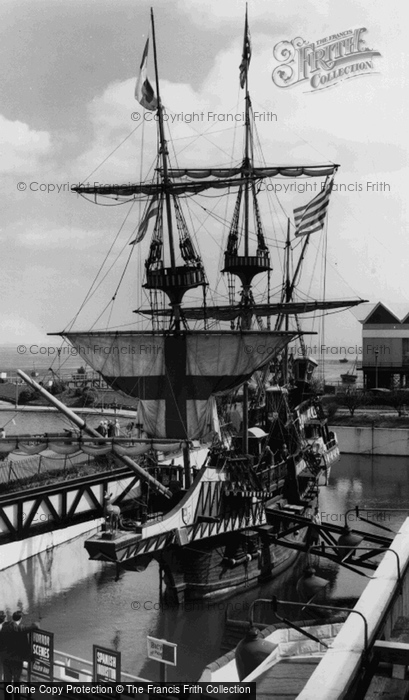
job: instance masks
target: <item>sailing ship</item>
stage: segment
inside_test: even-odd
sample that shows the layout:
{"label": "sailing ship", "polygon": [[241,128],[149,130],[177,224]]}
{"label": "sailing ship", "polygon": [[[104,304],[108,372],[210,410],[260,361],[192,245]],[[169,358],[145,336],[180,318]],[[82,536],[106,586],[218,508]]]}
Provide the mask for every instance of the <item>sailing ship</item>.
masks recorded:
{"label": "sailing ship", "polygon": [[[282,572],[298,553],[274,542],[278,519],[269,522],[269,508],[304,515],[315,502],[320,477],[340,455],[336,438],[328,429],[322,405],[310,386],[316,362],[307,354],[298,317],[306,313],[351,307],[362,300],[333,301],[319,300],[296,301],[295,292],[311,234],[323,228],[337,164],[309,166],[269,166],[256,164],[254,153],[254,122],[249,88],[250,38],[246,13],[240,83],[245,95],[244,151],[240,161],[230,167],[176,167],[172,164],[164,128],[166,113],[161,100],[154,19],[151,12],[152,39],[156,81],[154,88],[147,77],[149,39],[145,47],[135,96],[143,107],[156,113],[159,144],[154,178],[134,184],[72,187],[75,192],[98,203],[100,198],[146,203],[133,245],[136,249],[150,230],[151,236],[143,286],[149,297],[149,306],[134,311],[148,323],[146,330],[66,330],[60,333],[110,387],[138,399],[139,441],[97,440],[96,447],[110,449],[130,465],[136,457],[145,507],[115,531],[107,527],[84,544],[92,559],[113,563],[120,569],[142,572],[154,558],[158,563],[168,592],[176,601],[226,595]],[[288,219],[284,281],[278,299],[271,298],[272,263],[259,201],[259,183],[273,177],[326,178],[321,191],[311,202],[295,210],[295,235],[303,245],[293,275],[290,269],[292,223]],[[210,278],[186,220],[185,200],[211,192],[233,198],[222,272],[228,279],[228,304],[209,303]],[[307,529],[289,525],[287,517],[288,540],[302,540]],[[298,337],[302,352],[297,358],[287,352],[288,344]],[[264,299],[255,299],[255,278],[263,280]],[[181,454],[171,459],[165,456],[178,448]],[[193,291],[196,302],[187,303]]]}

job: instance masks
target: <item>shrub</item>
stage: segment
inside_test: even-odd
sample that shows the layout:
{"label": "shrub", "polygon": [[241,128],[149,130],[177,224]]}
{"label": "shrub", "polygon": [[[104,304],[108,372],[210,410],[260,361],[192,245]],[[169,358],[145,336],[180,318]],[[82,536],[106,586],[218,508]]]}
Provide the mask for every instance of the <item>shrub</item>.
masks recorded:
{"label": "shrub", "polygon": [[30,389],[24,389],[19,393],[18,398],[18,404],[21,405],[25,405],[29,403],[37,398],[37,392],[34,391]]}
{"label": "shrub", "polygon": [[86,387],[81,391],[82,405],[85,407],[92,407],[96,405],[98,398],[98,392],[94,388],[90,387]]}

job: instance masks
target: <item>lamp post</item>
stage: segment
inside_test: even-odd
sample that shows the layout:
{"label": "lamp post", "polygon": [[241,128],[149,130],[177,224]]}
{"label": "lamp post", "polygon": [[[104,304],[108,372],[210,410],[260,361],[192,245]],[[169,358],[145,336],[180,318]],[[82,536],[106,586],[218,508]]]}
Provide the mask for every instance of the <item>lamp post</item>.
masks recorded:
{"label": "lamp post", "polygon": [[375,387],[377,390],[378,386],[378,362],[379,350],[375,350],[374,352],[375,356]]}

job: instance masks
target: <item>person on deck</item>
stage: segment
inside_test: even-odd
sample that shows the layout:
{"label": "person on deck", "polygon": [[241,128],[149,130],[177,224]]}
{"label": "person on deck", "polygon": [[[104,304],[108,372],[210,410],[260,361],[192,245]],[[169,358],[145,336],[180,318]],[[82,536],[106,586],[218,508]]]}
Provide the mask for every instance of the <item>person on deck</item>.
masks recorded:
{"label": "person on deck", "polygon": [[106,432],[105,421],[101,420],[96,430],[102,437],[106,437]]}
{"label": "person on deck", "polygon": [[265,448],[260,461],[260,466],[266,469],[274,465],[274,455],[270,447],[267,445]]}
{"label": "person on deck", "polygon": [[12,620],[3,624],[2,632],[5,649],[4,664],[4,679],[5,683],[17,683],[20,681],[23,668],[23,664],[25,660],[29,660],[30,654],[30,647],[28,633],[39,628],[38,624],[34,623],[27,625],[22,625],[22,612],[19,610],[12,614]]}

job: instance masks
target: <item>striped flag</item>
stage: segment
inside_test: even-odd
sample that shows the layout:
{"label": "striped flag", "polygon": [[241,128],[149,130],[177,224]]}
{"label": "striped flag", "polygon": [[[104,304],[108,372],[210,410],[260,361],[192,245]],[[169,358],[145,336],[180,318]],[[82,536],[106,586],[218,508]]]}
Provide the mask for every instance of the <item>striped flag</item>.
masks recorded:
{"label": "striped flag", "polygon": [[147,231],[149,222],[151,218],[157,216],[159,209],[159,202],[156,194],[152,199],[140,224],[138,230],[138,234],[136,238],[132,241],[131,241],[129,245],[133,245],[142,241]]}
{"label": "striped flag", "polygon": [[305,206],[294,209],[295,231],[295,236],[301,236],[310,234],[323,229],[331,192],[333,185],[333,179],[332,177],[319,194],[315,197]]}
{"label": "striped flag", "polygon": [[244,88],[246,83],[248,70],[250,64],[251,56],[251,47],[250,34],[248,26],[247,15],[247,6],[246,9],[245,28],[244,35],[243,52],[242,57],[242,61],[239,68],[240,70],[240,87]]}
{"label": "striped flag", "polygon": [[147,66],[149,43],[149,39],[148,39],[145,46],[140,67],[140,71],[135,90],[135,97],[137,100],[144,108],[152,111],[156,110],[158,105],[156,96],[153,88],[147,76]]}

